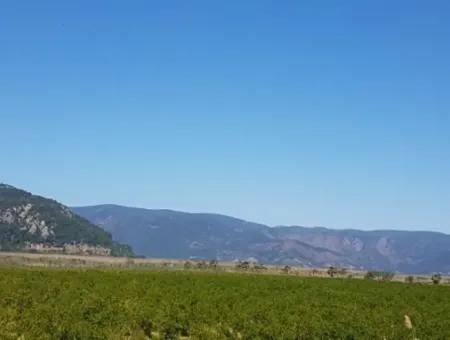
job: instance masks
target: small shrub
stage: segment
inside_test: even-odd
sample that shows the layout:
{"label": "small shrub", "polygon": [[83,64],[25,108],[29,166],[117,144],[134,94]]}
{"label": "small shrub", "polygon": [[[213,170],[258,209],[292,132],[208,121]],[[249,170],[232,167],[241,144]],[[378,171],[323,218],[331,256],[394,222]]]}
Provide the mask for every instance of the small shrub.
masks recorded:
{"label": "small shrub", "polygon": [[146,319],[145,319],[140,322],[140,327],[146,336],[150,338],[152,337],[152,324],[150,320]]}
{"label": "small shrub", "polygon": [[376,279],[376,273],[373,271],[369,271],[365,274],[364,278],[369,280],[373,280]]}
{"label": "small shrub", "polygon": [[207,269],[208,267],[207,263],[205,263],[207,262],[203,260],[199,262],[198,262],[196,266],[199,269]]}
{"label": "small shrub", "polygon": [[330,277],[334,277],[337,273],[338,272],[336,267],[330,266],[327,271],[327,273]]}
{"label": "small shrub", "polygon": [[390,281],[394,278],[395,274],[391,272],[375,271],[368,271],[365,275],[365,279],[374,280]]}
{"label": "small shrub", "polygon": [[163,339],[166,340],[175,340],[179,339],[179,336],[176,325],[172,324],[169,324],[163,331]]}
{"label": "small shrub", "polygon": [[441,281],[442,277],[441,274],[437,273],[436,273],[432,275],[431,279],[433,283],[433,284],[438,285]]}
{"label": "small shrub", "polygon": [[391,272],[382,272],[381,275],[381,279],[384,281],[391,281],[395,276],[395,274]]}
{"label": "small shrub", "polygon": [[247,261],[239,261],[236,265],[236,269],[242,270],[246,270],[250,269],[250,263]]}
{"label": "small shrub", "polygon": [[255,264],[253,268],[254,270],[259,271],[266,271],[267,269],[268,268],[261,264]]}
{"label": "small shrub", "polygon": [[405,282],[408,283],[414,283],[414,276],[408,275],[410,276],[405,277]]}
{"label": "small shrub", "polygon": [[340,276],[344,276],[347,274],[347,270],[346,268],[330,266],[327,271],[327,273],[330,277],[334,277],[338,275]]}
{"label": "small shrub", "polygon": [[283,267],[282,270],[283,273],[287,274],[291,271],[291,267],[287,265]]}

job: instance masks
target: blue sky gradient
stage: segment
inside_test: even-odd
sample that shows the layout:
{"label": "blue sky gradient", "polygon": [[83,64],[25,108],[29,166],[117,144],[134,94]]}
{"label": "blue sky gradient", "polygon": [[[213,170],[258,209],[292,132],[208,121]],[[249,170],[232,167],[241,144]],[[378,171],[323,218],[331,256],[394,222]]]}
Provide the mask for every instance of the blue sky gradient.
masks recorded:
{"label": "blue sky gradient", "polygon": [[69,205],[112,203],[144,207],[222,213],[269,224],[323,225],[331,227],[420,229],[450,232],[450,6],[449,1],[178,1],[2,1],[0,16],[0,181],[57,199]]}

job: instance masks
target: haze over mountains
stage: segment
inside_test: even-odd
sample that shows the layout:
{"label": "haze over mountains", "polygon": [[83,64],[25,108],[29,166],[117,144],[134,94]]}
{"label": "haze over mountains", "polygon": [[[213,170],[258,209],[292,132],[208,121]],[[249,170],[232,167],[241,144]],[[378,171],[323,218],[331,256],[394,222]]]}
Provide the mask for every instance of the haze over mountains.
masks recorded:
{"label": "haze over mountains", "polygon": [[248,259],[268,264],[283,264],[313,266],[322,266],[335,265],[365,269],[387,270],[413,273],[442,272],[450,272],[450,236],[442,233],[422,231],[418,232],[386,230],[372,231],[350,230],[335,230],[324,228],[309,228],[297,226],[271,227],[217,214],[187,213],[168,210],[153,210],[112,205],[73,207],[73,211],[110,232],[116,241],[129,244],[137,254],[151,257],[216,259],[224,261],[230,261],[238,259]]}

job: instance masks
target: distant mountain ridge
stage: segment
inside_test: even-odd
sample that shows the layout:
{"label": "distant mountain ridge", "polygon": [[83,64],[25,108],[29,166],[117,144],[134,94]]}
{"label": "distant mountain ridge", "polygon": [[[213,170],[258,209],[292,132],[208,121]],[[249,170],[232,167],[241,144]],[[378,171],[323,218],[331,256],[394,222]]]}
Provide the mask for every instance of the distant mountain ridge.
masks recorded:
{"label": "distant mountain ridge", "polygon": [[131,255],[132,251],[129,247],[113,241],[109,233],[79,216],[70,209],[54,200],[38,196],[6,184],[0,184],[0,250],[25,250],[59,252],[80,253],[100,255]]}
{"label": "distant mountain ridge", "polygon": [[450,272],[450,235],[436,232],[381,230],[373,231],[349,230],[334,230],[321,227],[315,228],[292,226],[271,227],[223,215],[199,213],[187,213],[168,210],[154,210],[113,205],[100,205],[96,206],[71,208],[77,213],[111,233],[114,240],[131,245],[137,254],[151,257],[215,259],[226,261],[241,259],[248,259],[268,264],[284,264],[310,266],[321,266],[336,265],[364,269],[396,271],[413,273]]}

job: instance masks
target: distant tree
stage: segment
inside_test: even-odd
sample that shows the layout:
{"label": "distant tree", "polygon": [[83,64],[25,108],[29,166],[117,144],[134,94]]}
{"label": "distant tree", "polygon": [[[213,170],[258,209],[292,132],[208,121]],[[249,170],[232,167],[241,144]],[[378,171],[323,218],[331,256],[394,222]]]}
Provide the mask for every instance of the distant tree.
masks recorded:
{"label": "distant tree", "polygon": [[367,273],[366,271],[365,278],[366,279],[372,280],[376,279],[376,272],[372,271],[368,271]]}
{"label": "distant tree", "polygon": [[208,268],[208,266],[206,262],[207,261],[201,260],[203,261],[198,262],[196,266],[197,266],[198,269],[204,269]]}
{"label": "distant tree", "polygon": [[327,271],[327,274],[331,277],[333,277],[338,274],[338,269],[336,267],[332,266],[330,266]]}
{"label": "distant tree", "polygon": [[211,260],[210,260],[209,264],[209,268],[212,269],[217,269],[218,265],[218,261],[215,259]]}
{"label": "distant tree", "polygon": [[145,335],[150,339],[152,338],[152,330],[153,326],[151,321],[147,319],[142,319],[140,323],[140,326]]}
{"label": "distant tree", "polygon": [[365,275],[365,279],[375,280],[390,281],[394,278],[395,274],[396,273],[381,271],[368,271]]}
{"label": "distant tree", "polygon": [[184,264],[184,269],[191,269],[193,265],[192,264],[190,261],[185,261]]}
{"label": "distant tree", "polygon": [[342,267],[338,267],[330,266],[327,271],[327,273],[330,277],[334,277],[338,275],[341,276],[345,276],[347,273],[347,269]]}
{"label": "distant tree", "polygon": [[343,276],[347,275],[347,269],[342,267],[341,267],[339,268],[338,269],[338,275]]}
{"label": "distant tree", "polygon": [[381,279],[384,281],[390,281],[394,278],[395,274],[391,272],[381,272]]}
{"label": "distant tree", "polygon": [[286,274],[290,273],[291,269],[292,268],[288,265],[286,265],[282,268],[282,272]]}
{"label": "distant tree", "polygon": [[246,270],[250,269],[250,263],[247,261],[239,261],[236,265],[236,269],[242,270]]}
{"label": "distant tree", "polygon": [[267,270],[267,267],[263,266],[265,265],[259,264],[255,264],[253,268],[257,271],[263,271]]}
{"label": "distant tree", "polygon": [[405,277],[405,281],[406,283],[410,283],[410,284],[414,282],[414,276],[408,275],[410,276]]}
{"label": "distant tree", "polygon": [[434,284],[438,285],[441,281],[442,277],[440,273],[436,273],[432,275],[431,279],[433,283]]}

